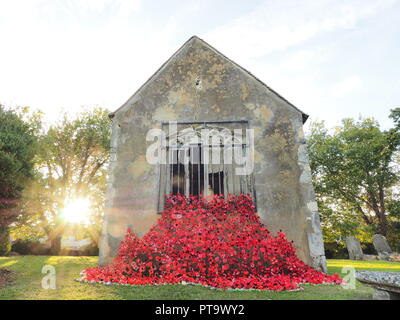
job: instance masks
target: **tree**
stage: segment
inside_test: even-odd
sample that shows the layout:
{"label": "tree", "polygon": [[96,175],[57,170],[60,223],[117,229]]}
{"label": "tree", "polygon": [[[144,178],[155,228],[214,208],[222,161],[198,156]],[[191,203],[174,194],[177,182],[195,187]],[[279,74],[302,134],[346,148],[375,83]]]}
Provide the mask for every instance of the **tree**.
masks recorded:
{"label": "tree", "polygon": [[394,187],[399,181],[399,177],[393,165],[400,139],[395,138],[395,130],[381,131],[377,122],[372,119],[367,119],[356,122],[351,119],[342,120],[342,126],[338,127],[330,134],[323,123],[312,123],[308,141],[309,154],[313,180],[322,217],[322,225],[329,237],[339,240],[343,236],[377,232],[387,236],[389,231],[388,217],[391,213],[386,209],[395,191]]}
{"label": "tree", "polygon": [[389,117],[395,122],[395,126],[392,130],[396,133],[399,134],[400,126],[400,107],[398,107],[393,109],[392,109],[390,114]]}
{"label": "tree", "polygon": [[0,105],[0,255],[7,254],[10,249],[9,232],[9,226],[20,217],[22,213],[19,209],[20,200],[22,192],[28,181],[34,177],[34,164],[35,148],[37,144],[37,130],[40,123],[38,114],[29,115],[29,108],[20,108],[16,110],[8,110]]}
{"label": "tree", "polygon": [[[387,209],[390,214],[391,221],[389,239],[394,250],[400,251],[400,236],[399,238],[400,230],[400,189],[396,188],[393,192],[391,199],[390,198],[387,205]],[[400,106],[392,110],[389,117],[393,120],[395,124],[394,128],[390,129],[388,132],[391,142],[397,149],[394,156],[393,168],[398,177],[400,174],[400,111]]]}
{"label": "tree", "polygon": [[93,208],[97,209],[94,219],[98,219],[102,212],[106,182],[106,167],[109,159],[110,137],[110,123],[107,110],[98,107],[90,111],[84,111],[78,114],[75,118],[71,119],[68,114],[64,114],[60,122],[49,127],[40,137],[37,164],[38,169],[41,173],[40,178],[25,192],[26,209],[31,211],[31,225],[35,225],[45,233],[50,241],[52,254],[59,254],[61,239],[63,232],[68,227],[61,214],[64,208],[73,200],[79,198],[85,198],[90,199]]}

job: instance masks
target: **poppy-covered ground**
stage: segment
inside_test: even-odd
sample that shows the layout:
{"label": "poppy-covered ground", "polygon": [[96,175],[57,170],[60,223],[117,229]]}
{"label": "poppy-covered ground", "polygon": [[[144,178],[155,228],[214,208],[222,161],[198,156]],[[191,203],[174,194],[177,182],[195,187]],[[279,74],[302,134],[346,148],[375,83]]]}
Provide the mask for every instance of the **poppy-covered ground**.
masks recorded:
{"label": "poppy-covered ground", "polygon": [[261,222],[250,197],[246,195],[230,196],[226,199],[219,194],[206,199],[202,197],[174,195],[167,198],[164,211],[154,227],[141,239],[128,230],[126,237],[121,243],[115,262],[106,267],[89,268],[84,271],[82,281],[94,283],[129,285],[196,284],[219,289],[248,289],[281,291],[288,290],[302,290],[299,284],[324,285],[329,284],[341,284],[342,280],[337,274],[333,276],[314,270],[297,257],[293,243],[287,240],[285,234],[280,232],[274,237]]}
{"label": "poppy-covered ground", "polygon": [[[166,300],[173,299],[187,299],[222,300],[227,299],[254,300],[258,299],[287,300],[349,300],[372,299],[372,289],[357,282],[355,289],[344,289],[339,285],[324,285],[320,286],[300,285],[305,289],[300,291],[250,291],[218,290],[208,288],[201,286],[194,286],[177,284],[156,286],[151,285],[137,286],[108,286],[99,284],[80,283],[76,281],[82,269],[98,265],[98,257],[35,256],[20,256],[16,257],[0,257],[0,268],[11,270],[13,274],[13,280],[6,287],[0,287],[0,300],[24,299],[57,300],[79,300],[83,299],[94,300],[121,300],[154,299]],[[347,275],[341,272],[344,266],[353,266],[357,270],[384,271],[400,272],[400,263],[379,261],[328,260],[328,274],[338,273],[342,277]],[[56,289],[43,289],[41,284],[44,276],[41,271],[44,265],[51,265],[55,267],[56,273]]]}

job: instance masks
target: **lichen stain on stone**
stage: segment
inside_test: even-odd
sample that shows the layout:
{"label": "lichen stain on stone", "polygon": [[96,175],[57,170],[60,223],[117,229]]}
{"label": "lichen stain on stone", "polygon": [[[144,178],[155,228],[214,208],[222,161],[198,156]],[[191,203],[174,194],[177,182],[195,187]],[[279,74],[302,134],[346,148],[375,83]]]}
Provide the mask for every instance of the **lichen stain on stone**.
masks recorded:
{"label": "lichen stain on stone", "polygon": [[260,126],[254,126],[256,127],[252,128],[254,133],[254,138],[256,139],[262,135],[262,130],[263,132],[262,128],[258,127]]}
{"label": "lichen stain on stone", "polygon": [[275,124],[273,131],[269,135],[267,132],[269,143],[265,147],[270,150],[275,152],[279,154],[285,153],[289,154],[293,154],[294,146],[295,148],[295,143],[293,135],[293,130],[290,122],[285,120],[281,120]]}
{"label": "lichen stain on stone", "polygon": [[297,130],[297,136],[300,138],[305,138],[304,131],[303,132],[303,128],[301,125]]}
{"label": "lichen stain on stone", "polygon": [[140,155],[142,156],[137,157],[135,161],[130,164],[128,168],[129,173],[130,173],[136,178],[140,177],[141,176],[150,170],[151,166],[147,161],[145,156],[144,155]]}
{"label": "lichen stain on stone", "polygon": [[220,108],[217,104],[212,104],[214,105],[210,106],[211,109],[217,113],[220,113],[221,109]]}
{"label": "lichen stain on stone", "polygon": [[290,170],[281,170],[279,173],[279,179],[281,183],[287,186],[296,184],[296,179],[294,179],[294,176],[292,171]]}
{"label": "lichen stain on stone", "polygon": [[165,107],[161,107],[156,110],[153,116],[153,120],[158,121],[175,121],[177,120],[177,116],[173,107],[169,106],[163,106]]}
{"label": "lichen stain on stone", "polygon": [[257,107],[256,106],[254,103],[244,103],[244,106],[248,109],[252,111],[253,110]]}
{"label": "lichen stain on stone", "polygon": [[225,71],[225,66],[221,63],[215,63],[213,64],[212,64],[210,68],[209,68],[207,73],[208,73],[215,76],[220,77]]}
{"label": "lichen stain on stone", "polygon": [[135,115],[135,104],[132,104],[134,105],[130,108],[126,109],[126,111],[124,113],[123,118],[121,118],[122,121],[120,122],[130,124],[133,119],[134,119]]}
{"label": "lichen stain on stone", "polygon": [[223,83],[225,77],[226,71],[226,65],[220,61],[215,60],[217,59],[212,59],[208,57],[203,60],[208,62],[206,66],[207,69],[204,70],[202,74],[198,75],[204,78],[203,81],[205,90],[214,89],[218,89],[220,84]]}
{"label": "lichen stain on stone", "polygon": [[249,95],[249,90],[247,86],[243,83],[240,83],[241,97],[242,101],[246,100],[246,99]]}
{"label": "lichen stain on stone", "polygon": [[272,134],[268,136],[269,140],[264,140],[262,144],[267,150],[272,151],[276,153],[282,153],[284,148],[287,144],[287,139],[285,139],[284,135],[283,137],[279,131],[280,130],[275,130]]}
{"label": "lichen stain on stone", "polygon": [[169,103],[174,104],[186,105],[190,105],[192,101],[193,97],[194,96],[188,93],[181,89],[178,91],[171,91],[168,96],[168,99]]}
{"label": "lichen stain on stone", "polygon": [[269,108],[265,106],[262,106],[254,110],[254,113],[256,117],[266,121],[268,121],[273,117],[273,113]]}
{"label": "lichen stain on stone", "polygon": [[262,161],[264,156],[259,152],[256,150],[254,152],[254,160],[255,162],[259,162]]}

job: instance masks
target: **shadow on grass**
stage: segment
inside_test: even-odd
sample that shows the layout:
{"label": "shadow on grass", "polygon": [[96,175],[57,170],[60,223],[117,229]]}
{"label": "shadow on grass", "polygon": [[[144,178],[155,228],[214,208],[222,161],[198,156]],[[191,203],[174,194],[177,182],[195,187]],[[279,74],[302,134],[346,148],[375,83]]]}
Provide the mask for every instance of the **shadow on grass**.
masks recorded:
{"label": "shadow on grass", "polygon": [[[73,291],[69,283],[75,284],[74,279],[78,277],[81,270],[86,266],[95,264],[96,258],[86,257],[60,257],[38,256],[20,256],[11,258],[4,257],[0,257],[0,267],[6,267],[15,273],[15,281],[10,285],[5,288],[0,288],[0,299],[13,300],[18,299],[56,299],[71,298]],[[43,266],[50,265],[54,267],[56,272],[56,289],[43,289],[41,280],[49,274],[42,272]],[[64,297],[63,293],[66,287],[71,292],[71,296]]]}
{"label": "shadow on grass", "polygon": [[[0,289],[0,300],[7,299],[34,299],[57,300],[61,299],[72,300],[131,300],[154,299],[164,300],[175,299],[182,300],[187,299],[200,300],[227,299],[232,300],[239,299],[266,300],[270,299],[277,300],[314,300],[337,299],[342,300],[371,299],[372,289],[357,283],[355,290],[346,290],[338,285],[325,285],[315,286],[303,285],[304,290],[291,292],[249,291],[219,290],[211,289],[200,286],[186,285],[136,286],[108,286],[97,284],[80,283],[75,281],[83,269],[97,265],[97,257],[32,256],[20,256],[18,257],[0,257],[0,266],[12,270],[15,274],[15,281],[8,286]],[[390,263],[379,261],[369,262],[342,260],[328,260],[328,269],[331,274],[335,272],[340,274],[343,267],[347,265],[352,265],[358,270],[400,271],[400,263]],[[42,268],[46,265],[52,265],[56,272],[56,289],[42,289],[42,279],[47,275],[42,273]]]}
{"label": "shadow on grass", "polygon": [[19,256],[21,257],[0,258],[0,268],[6,268],[10,270],[14,273],[14,281],[10,284],[4,288],[0,288],[0,299],[22,299],[23,293],[29,290],[33,290],[36,286],[35,272],[32,271],[36,268],[35,267],[39,268],[37,275],[38,285],[39,287],[40,283],[39,277],[41,274],[41,268],[37,267],[44,264],[46,257],[36,256]]}

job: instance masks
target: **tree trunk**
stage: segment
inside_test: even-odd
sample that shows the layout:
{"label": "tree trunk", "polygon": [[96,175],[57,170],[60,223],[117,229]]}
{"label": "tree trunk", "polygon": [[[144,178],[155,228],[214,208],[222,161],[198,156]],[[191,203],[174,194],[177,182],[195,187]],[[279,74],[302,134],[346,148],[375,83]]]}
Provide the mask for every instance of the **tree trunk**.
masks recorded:
{"label": "tree trunk", "polygon": [[387,218],[385,214],[386,213],[379,213],[378,217],[379,221],[379,233],[384,236],[387,237],[388,229],[388,223]]}
{"label": "tree trunk", "polygon": [[386,237],[387,237],[388,231],[388,223],[387,218],[385,214],[386,209],[385,204],[384,197],[385,193],[383,188],[382,185],[379,185],[379,193],[378,195],[380,203],[380,210],[378,210],[378,216],[380,224],[380,233]]}
{"label": "tree trunk", "polygon": [[59,231],[58,233],[59,228],[56,227],[55,230],[51,231],[49,235],[50,247],[50,254],[53,255],[59,255],[59,254],[61,250],[61,241],[62,235]]}
{"label": "tree trunk", "polygon": [[6,226],[0,226],[0,256],[4,256],[8,254],[11,250],[11,243],[10,239],[9,228]]}
{"label": "tree trunk", "polygon": [[47,234],[50,244],[50,254],[53,255],[59,255],[61,250],[61,239],[63,235],[65,228],[65,223],[61,220],[59,216],[55,214],[55,225],[53,226],[49,226],[47,230]]}
{"label": "tree trunk", "polygon": [[50,254],[53,255],[59,255],[59,254],[61,250],[61,237],[59,236],[55,236],[57,237],[53,237],[50,241],[51,246],[50,247]]}

